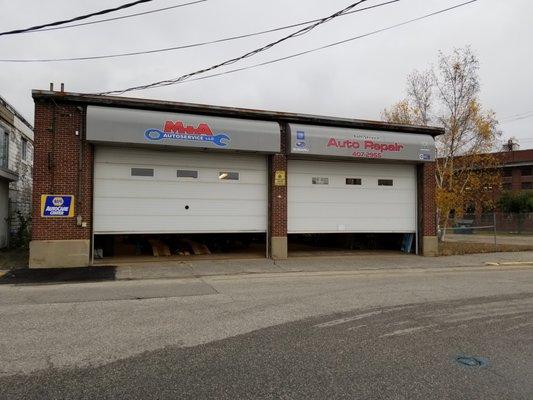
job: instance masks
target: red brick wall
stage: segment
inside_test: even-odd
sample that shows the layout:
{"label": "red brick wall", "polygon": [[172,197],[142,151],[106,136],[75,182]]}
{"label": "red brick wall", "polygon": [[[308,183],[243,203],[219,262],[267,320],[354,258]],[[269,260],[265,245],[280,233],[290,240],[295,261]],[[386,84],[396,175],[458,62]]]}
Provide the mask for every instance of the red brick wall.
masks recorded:
{"label": "red brick wall", "polygon": [[[91,144],[80,140],[80,136],[76,136],[75,131],[83,135],[84,114],[85,110],[69,104],[37,101],[35,107],[35,145],[32,240],[42,240],[91,239],[93,175],[93,148]],[[281,170],[287,172],[287,127],[284,123],[282,129],[280,153],[269,156],[269,232],[271,237],[282,237],[287,235],[287,186],[274,186],[275,171]],[[435,199],[435,166],[431,163],[418,165],[418,192],[420,236],[436,236]],[[76,218],[40,218],[40,194],[71,194],[76,196],[75,216],[81,215],[87,227],[77,226]],[[78,175],[78,167],[80,144],[83,150],[82,171]],[[78,185],[81,185],[81,196],[78,196]],[[55,124],[53,124],[54,116],[55,108]]]}
{"label": "red brick wall", "polygon": [[[81,142],[80,137],[75,134],[76,130],[82,135],[82,123],[85,110],[69,104],[36,101],[35,108],[34,175],[33,200],[32,240],[48,240],[91,239],[93,148],[85,141]],[[71,218],[41,218],[41,198],[42,194],[75,195],[75,216]],[[81,173],[78,175],[80,145],[82,146],[83,156]],[[77,215],[82,215],[83,222],[87,222],[87,227],[77,226]],[[78,185],[81,185],[81,196],[78,196]]]}
{"label": "red brick wall", "polygon": [[435,176],[435,163],[426,163],[418,166],[418,210],[419,228],[420,236],[435,236],[437,233],[436,218],[435,187],[436,189]]}
{"label": "red brick wall", "polygon": [[286,152],[287,128],[284,124],[281,129],[281,148],[280,153],[269,156],[269,163],[270,169],[269,174],[270,184],[269,182],[270,190],[269,202],[270,236],[273,237],[283,237],[287,235],[287,186],[275,186],[274,183],[275,171],[286,171],[286,180],[288,179],[287,172],[287,159]]}

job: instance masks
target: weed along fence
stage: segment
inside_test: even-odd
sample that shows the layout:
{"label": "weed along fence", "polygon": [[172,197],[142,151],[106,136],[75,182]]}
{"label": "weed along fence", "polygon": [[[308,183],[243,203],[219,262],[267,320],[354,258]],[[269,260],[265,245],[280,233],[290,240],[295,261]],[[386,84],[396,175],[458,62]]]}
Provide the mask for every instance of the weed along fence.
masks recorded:
{"label": "weed along fence", "polygon": [[449,249],[453,248],[459,252],[494,251],[533,250],[533,213],[513,213],[491,212],[493,213],[471,214],[465,214],[460,217],[456,217],[451,219],[446,227],[440,227],[438,229],[442,247]]}

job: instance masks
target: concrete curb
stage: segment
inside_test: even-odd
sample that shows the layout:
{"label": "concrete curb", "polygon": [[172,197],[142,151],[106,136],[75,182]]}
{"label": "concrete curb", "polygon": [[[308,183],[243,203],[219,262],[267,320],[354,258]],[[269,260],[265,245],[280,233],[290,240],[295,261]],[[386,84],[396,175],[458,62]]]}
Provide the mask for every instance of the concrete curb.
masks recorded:
{"label": "concrete curb", "polygon": [[485,265],[488,266],[533,266],[533,261],[526,261],[522,262],[485,262]]}
{"label": "concrete curb", "polygon": [[[425,274],[435,273],[439,274],[448,273],[454,273],[468,271],[502,271],[501,265],[479,265],[472,265],[439,267],[389,268],[364,268],[348,270],[332,270],[318,271],[314,270],[260,271],[246,271],[219,273],[209,273],[177,274],[153,273],[145,274],[139,273],[134,276],[127,276],[127,274],[118,275],[116,281],[156,280],[179,279],[199,279],[206,278],[214,280],[219,280],[232,279],[236,277],[244,279],[255,279],[285,277],[300,277],[304,276],[308,277],[329,276],[372,275],[376,276],[380,275]],[[517,269],[533,267],[533,263],[529,264],[508,265]]]}

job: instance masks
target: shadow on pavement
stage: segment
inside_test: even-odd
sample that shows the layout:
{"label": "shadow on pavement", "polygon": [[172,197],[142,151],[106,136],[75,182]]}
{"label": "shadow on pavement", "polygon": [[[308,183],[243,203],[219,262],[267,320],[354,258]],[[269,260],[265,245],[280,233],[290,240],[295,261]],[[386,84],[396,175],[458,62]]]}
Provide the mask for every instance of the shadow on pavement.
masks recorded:
{"label": "shadow on pavement", "polygon": [[0,284],[47,284],[56,283],[89,282],[110,281],[115,280],[116,270],[114,267],[90,267],[86,268],[36,269],[23,268],[25,269],[17,269],[7,272],[4,276],[0,277]]}

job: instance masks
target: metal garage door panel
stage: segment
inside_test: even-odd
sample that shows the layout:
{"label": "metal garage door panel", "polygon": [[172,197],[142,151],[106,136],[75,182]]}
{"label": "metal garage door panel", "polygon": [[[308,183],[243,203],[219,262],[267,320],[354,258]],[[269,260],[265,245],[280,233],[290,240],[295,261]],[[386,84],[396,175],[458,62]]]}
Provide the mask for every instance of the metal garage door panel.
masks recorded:
{"label": "metal garage door panel", "polygon": [[[169,233],[236,232],[266,232],[267,216],[267,180],[266,161],[264,156],[211,153],[173,152],[129,148],[97,147],[95,155],[94,196],[94,233]],[[154,168],[154,177],[131,177],[131,168]],[[179,169],[198,171],[198,179],[178,178],[175,172]],[[221,171],[239,172],[239,181],[221,180],[217,177]]]}
{"label": "metal garage door panel", "polygon": [[[288,233],[374,232],[414,232],[416,228],[416,177],[414,165],[398,164],[374,164],[314,161],[290,160],[288,167]],[[312,177],[328,178],[328,185],[312,185]],[[346,185],[346,178],[361,178],[361,185]],[[393,186],[378,186],[378,179],[393,179]]]}

